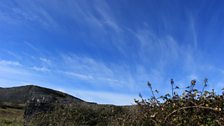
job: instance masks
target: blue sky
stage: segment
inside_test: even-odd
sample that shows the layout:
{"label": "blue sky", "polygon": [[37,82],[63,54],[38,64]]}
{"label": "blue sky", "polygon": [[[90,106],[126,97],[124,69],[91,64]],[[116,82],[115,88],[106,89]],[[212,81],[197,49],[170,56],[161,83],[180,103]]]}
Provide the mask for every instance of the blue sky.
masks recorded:
{"label": "blue sky", "polygon": [[134,104],[133,99],[138,97],[139,91],[146,97],[151,95],[145,83],[148,81],[152,82],[154,88],[159,90],[162,94],[170,91],[169,80],[173,78],[178,86],[182,88],[189,84],[191,79],[198,79],[197,87],[200,88],[205,77],[209,79],[208,91],[213,88],[220,93],[224,80],[223,51],[224,43],[224,13],[222,1],[218,0],[132,0],[34,0],[1,0],[0,5],[0,87],[7,87],[31,84],[43,86],[63,91],[85,100],[99,103],[123,105],[128,104]]}

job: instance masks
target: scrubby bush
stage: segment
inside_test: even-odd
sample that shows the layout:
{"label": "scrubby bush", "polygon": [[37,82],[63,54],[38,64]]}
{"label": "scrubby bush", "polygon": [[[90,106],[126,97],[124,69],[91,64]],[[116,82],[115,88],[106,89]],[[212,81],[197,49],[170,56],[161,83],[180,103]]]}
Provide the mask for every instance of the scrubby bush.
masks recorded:
{"label": "scrubby bush", "polygon": [[[27,122],[28,125],[46,126],[50,125],[55,126],[61,125],[68,126],[91,125],[106,126],[104,125],[115,126],[178,126],[189,126],[209,126],[224,125],[224,96],[222,95],[216,94],[214,90],[210,91],[206,90],[208,79],[204,80],[202,89],[195,88],[196,80],[192,80],[189,86],[186,87],[184,91],[180,94],[181,90],[175,83],[173,79],[170,80],[171,88],[171,94],[167,94],[157,97],[159,94],[159,90],[154,90],[151,83],[149,81],[147,84],[152,94],[151,98],[147,99],[143,98],[141,94],[139,95],[141,99],[136,101],[135,99],[136,105],[128,106],[120,106],[106,105],[90,104],[86,102],[71,102],[66,104],[59,102],[51,103],[52,109],[51,111],[39,111],[32,114]],[[44,106],[39,106],[39,108],[44,108]]]}
{"label": "scrubby bush", "polygon": [[156,97],[155,93],[158,93],[158,91],[153,89],[152,85],[149,81],[147,84],[152,94],[152,97],[148,99],[144,99],[140,93],[141,100],[135,100],[139,109],[139,113],[138,120],[141,120],[143,125],[163,125],[168,126],[189,125],[209,125],[213,126],[220,125],[224,125],[224,99],[223,95],[219,95],[215,93],[214,89],[211,91],[204,90],[207,88],[208,79],[204,79],[203,88],[199,90],[195,88],[196,80],[192,80],[189,86],[183,92],[180,96],[177,92],[177,90],[180,90],[179,87],[174,84],[174,80],[172,78],[170,82],[171,88],[172,93],[163,95],[159,97]]}

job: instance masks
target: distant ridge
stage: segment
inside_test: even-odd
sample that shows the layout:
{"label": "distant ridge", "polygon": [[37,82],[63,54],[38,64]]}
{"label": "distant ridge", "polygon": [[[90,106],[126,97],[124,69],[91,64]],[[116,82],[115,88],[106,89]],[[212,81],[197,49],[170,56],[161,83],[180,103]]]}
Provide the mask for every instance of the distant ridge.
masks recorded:
{"label": "distant ridge", "polygon": [[0,88],[0,102],[3,103],[9,103],[14,105],[17,104],[24,104],[29,100],[35,97],[36,98],[44,97],[48,98],[61,99],[71,101],[80,102],[84,102],[84,101],[71,95],[58,91],[51,89],[38,86],[34,85],[27,85],[25,86],[12,87],[6,88]]}

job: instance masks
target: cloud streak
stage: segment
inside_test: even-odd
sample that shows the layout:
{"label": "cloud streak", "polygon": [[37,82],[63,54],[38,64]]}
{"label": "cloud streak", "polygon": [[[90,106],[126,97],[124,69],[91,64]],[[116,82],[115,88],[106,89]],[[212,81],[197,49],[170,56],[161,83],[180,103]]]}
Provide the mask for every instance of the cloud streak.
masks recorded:
{"label": "cloud streak", "polygon": [[[211,83],[219,83],[208,88],[214,87],[219,88],[223,80],[223,71],[221,66],[214,65],[215,63],[209,59],[204,51],[202,37],[206,39],[207,37],[198,33],[200,26],[198,17],[187,7],[180,8],[170,4],[161,4],[157,7],[158,2],[152,2],[147,8],[137,3],[128,1],[116,2],[112,1],[96,0],[90,1],[82,0],[72,1],[68,0],[60,1],[27,1],[20,2],[3,2],[0,5],[0,36],[1,34],[0,43],[2,44],[0,48],[0,82],[1,86],[5,86],[5,82],[11,85],[30,83],[38,84],[49,87],[60,89],[64,87],[75,88],[80,95],[76,94],[75,91],[65,90],[81,97],[102,103],[107,103],[111,102],[119,104],[127,103],[128,105],[132,96],[141,92],[145,96],[149,96],[148,90],[145,83],[149,81],[153,84],[155,89],[159,89],[162,93],[166,93],[169,89],[169,79],[174,78],[183,88],[192,79],[200,79],[206,77],[211,78],[215,78]],[[113,100],[113,98],[121,96],[122,103]],[[87,95],[95,96],[92,98]],[[177,1],[177,5],[181,4]]]}
{"label": "cloud streak", "polygon": [[[88,58],[81,58],[73,55],[72,58],[67,56],[66,57],[63,62],[58,64],[65,63],[67,69],[71,69],[68,71],[62,71],[62,67],[57,70],[41,67],[28,67],[21,64],[17,62],[1,60],[0,65],[1,70],[0,71],[0,85],[5,87],[22,85],[31,84],[38,84],[41,86],[45,86],[49,83],[55,83],[51,81],[47,81],[45,76],[47,72],[53,74],[55,81],[61,80],[55,76],[60,75],[58,76],[65,75],[67,79],[84,81],[94,85],[99,85],[102,87],[106,87],[113,88],[114,92],[110,92],[109,90],[103,90],[99,88],[99,91],[92,91],[88,89],[83,88],[75,90],[71,93],[78,97],[95,102],[122,105],[126,103],[130,104],[133,96],[129,96],[128,92],[124,92],[120,95],[121,90],[115,90],[121,86],[122,91],[125,87],[125,89],[130,88],[130,84],[127,78],[120,80],[116,80],[120,78],[114,75],[114,71],[110,68],[101,63],[95,61],[95,60]],[[52,85],[51,88],[64,88],[63,86],[61,87],[58,85]],[[116,100],[111,97],[118,96],[120,98]],[[75,73],[77,70],[84,74]],[[120,75],[127,74],[125,73],[120,73]],[[122,81],[128,82],[128,85]],[[69,94],[70,92],[65,91]],[[39,81],[44,80],[46,81]],[[123,72],[125,71],[120,71]]]}

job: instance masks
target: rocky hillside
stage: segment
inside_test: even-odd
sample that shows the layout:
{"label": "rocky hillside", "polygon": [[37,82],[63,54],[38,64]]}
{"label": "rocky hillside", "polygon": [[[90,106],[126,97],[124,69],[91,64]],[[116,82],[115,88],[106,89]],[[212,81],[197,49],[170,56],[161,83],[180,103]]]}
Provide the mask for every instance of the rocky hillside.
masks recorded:
{"label": "rocky hillside", "polygon": [[45,100],[48,99],[63,99],[80,102],[83,100],[74,97],[70,95],[57,91],[50,89],[37,86],[31,85],[26,85],[28,86],[24,86],[9,88],[0,88],[0,102],[10,103],[15,104],[25,104],[27,101],[32,99],[33,98],[45,98]]}

